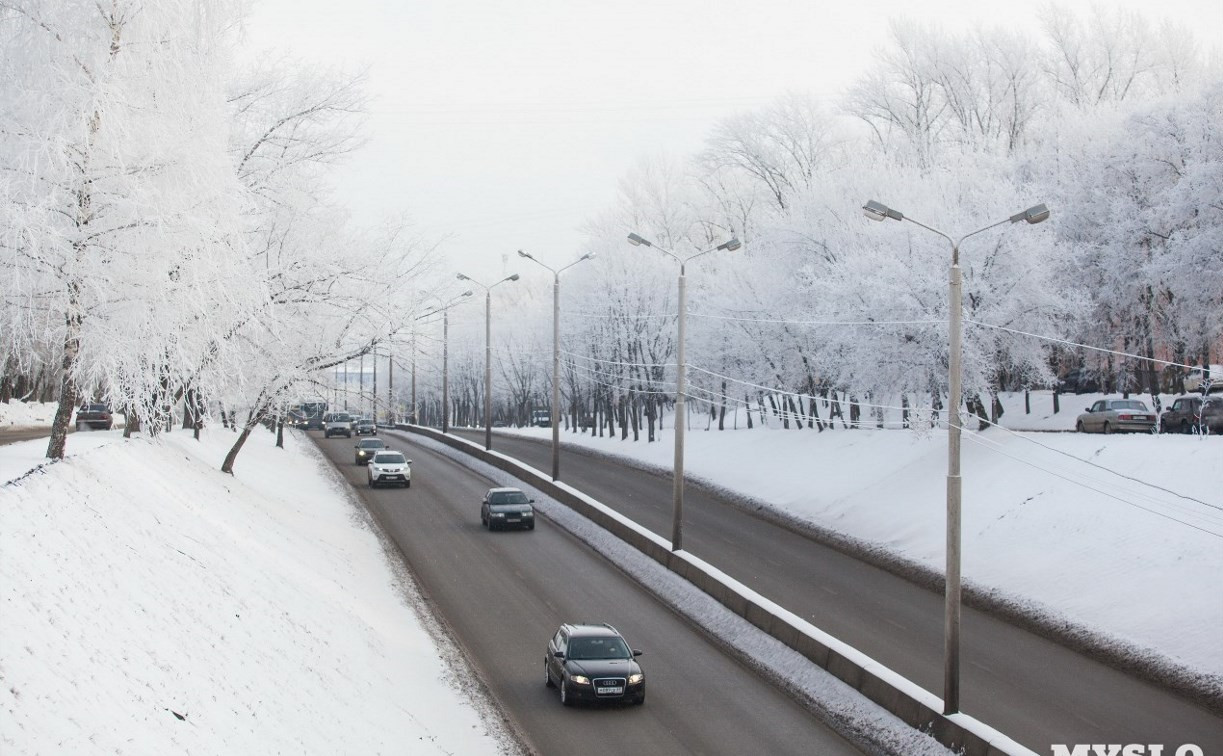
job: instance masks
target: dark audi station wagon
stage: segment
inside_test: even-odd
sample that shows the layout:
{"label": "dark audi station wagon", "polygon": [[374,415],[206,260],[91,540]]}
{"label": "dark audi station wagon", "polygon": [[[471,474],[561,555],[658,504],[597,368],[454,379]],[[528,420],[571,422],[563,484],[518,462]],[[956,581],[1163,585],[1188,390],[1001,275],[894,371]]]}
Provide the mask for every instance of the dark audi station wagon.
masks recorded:
{"label": "dark audi station wagon", "polygon": [[635,658],[643,652],[630,648],[618,631],[610,624],[565,624],[561,626],[548,643],[545,656],[545,682],[548,687],[559,687],[561,705],[570,706],[579,701],[594,702],[630,702],[641,706],[645,700],[644,673]]}

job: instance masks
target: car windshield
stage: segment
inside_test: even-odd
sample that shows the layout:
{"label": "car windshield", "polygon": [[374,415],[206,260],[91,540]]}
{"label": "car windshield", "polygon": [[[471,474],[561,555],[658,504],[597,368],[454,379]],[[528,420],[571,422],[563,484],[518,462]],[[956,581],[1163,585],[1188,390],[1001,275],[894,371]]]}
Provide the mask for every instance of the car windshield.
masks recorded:
{"label": "car windshield", "polygon": [[398,453],[379,453],[374,458],[374,462],[378,464],[406,464],[406,460],[402,454]]}
{"label": "car windshield", "polygon": [[108,410],[106,405],[102,404],[91,404],[86,407],[86,411],[91,412],[107,412]]}
{"label": "car windshield", "polygon": [[332,422],[349,422],[350,420],[349,416],[344,414],[337,414],[332,417]]}
{"label": "car windshield", "polygon": [[528,504],[529,501],[525,494],[520,491],[511,491],[507,492],[496,492],[490,495],[490,504],[497,505],[515,505]]}
{"label": "car windshield", "polygon": [[359,448],[371,449],[384,448],[386,444],[380,440],[374,439],[367,439],[359,442]]}
{"label": "car windshield", "polygon": [[567,653],[567,658],[575,660],[626,659],[631,657],[631,653],[623,639],[615,636],[608,637],[583,637],[571,639]]}
{"label": "car windshield", "polygon": [[1147,408],[1143,402],[1135,400],[1118,400],[1111,402],[1111,409],[1123,409],[1145,411]]}

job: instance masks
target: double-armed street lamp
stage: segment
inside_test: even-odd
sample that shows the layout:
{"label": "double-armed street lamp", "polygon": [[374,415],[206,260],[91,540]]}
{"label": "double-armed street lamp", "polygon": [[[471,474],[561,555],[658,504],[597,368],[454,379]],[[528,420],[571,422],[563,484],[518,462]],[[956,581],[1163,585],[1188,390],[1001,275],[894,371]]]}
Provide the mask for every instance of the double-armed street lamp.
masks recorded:
{"label": "double-armed street lamp", "polygon": [[502,283],[519,280],[519,275],[515,273],[487,286],[472,278],[461,273],[457,273],[456,277],[460,280],[469,281],[486,290],[486,354],[485,377],[485,450],[491,450],[492,432],[491,365],[491,290]]}
{"label": "double-armed street lamp", "polygon": [[594,252],[587,253],[573,262],[559,269],[555,269],[543,263],[528,253],[518,249],[519,256],[537,263],[554,274],[553,293],[554,304],[553,321],[553,385],[550,417],[552,432],[552,480],[559,481],[559,447],[560,384],[559,373],[560,360],[559,353],[560,273],[581,262],[596,257]]}
{"label": "double-armed street lamp", "polygon": [[671,251],[655,244],[635,233],[630,233],[627,240],[635,246],[645,246],[654,248],[675,259],[680,265],[678,280],[678,326],[676,403],[674,425],[675,444],[674,457],[672,550],[679,551],[682,547],[682,514],[684,487],[684,431],[686,423],[685,398],[685,383],[686,285],[685,266],[690,260],[710,252],[738,250],[742,245],[736,237],[722,244],[682,258]]}
{"label": "double-armed street lamp", "polygon": [[949,402],[948,471],[946,483],[946,546],[944,707],[945,715],[959,712],[959,640],[961,597],[961,503],[962,481],[960,471],[961,420],[960,415],[962,368],[962,277],[959,262],[959,247],[965,239],[1003,224],[1024,221],[1030,224],[1041,223],[1049,217],[1049,209],[1042,203],[1024,211],[955,239],[950,235],[905,216],[900,212],[872,200],[861,208],[867,217],[876,221],[890,219],[911,222],[948,240],[952,246],[952,261],[950,273],[949,338]]}

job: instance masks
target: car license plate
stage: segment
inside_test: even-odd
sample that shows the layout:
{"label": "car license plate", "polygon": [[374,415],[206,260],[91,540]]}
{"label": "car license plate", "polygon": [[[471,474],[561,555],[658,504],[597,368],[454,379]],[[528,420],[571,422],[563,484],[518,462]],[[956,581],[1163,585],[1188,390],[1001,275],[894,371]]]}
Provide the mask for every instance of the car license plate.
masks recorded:
{"label": "car license plate", "polygon": [[600,687],[596,689],[598,695],[614,695],[623,693],[623,687]]}
{"label": "car license plate", "polygon": [[507,518],[507,522],[514,523],[521,522],[520,518]]}

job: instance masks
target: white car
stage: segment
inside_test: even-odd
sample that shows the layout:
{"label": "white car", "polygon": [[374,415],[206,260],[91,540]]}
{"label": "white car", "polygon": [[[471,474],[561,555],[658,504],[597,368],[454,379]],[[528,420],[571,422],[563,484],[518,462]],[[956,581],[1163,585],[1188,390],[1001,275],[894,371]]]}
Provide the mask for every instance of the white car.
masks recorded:
{"label": "white car", "polygon": [[409,488],[411,484],[411,462],[400,452],[392,450],[379,450],[367,464],[368,487],[373,488],[382,485],[401,485]]}
{"label": "white car", "polygon": [[[1186,393],[1196,393],[1200,391],[1207,378],[1204,370],[1201,366],[1190,369],[1184,380],[1184,389]],[[1223,391],[1223,365],[1209,365],[1210,393]]]}

